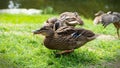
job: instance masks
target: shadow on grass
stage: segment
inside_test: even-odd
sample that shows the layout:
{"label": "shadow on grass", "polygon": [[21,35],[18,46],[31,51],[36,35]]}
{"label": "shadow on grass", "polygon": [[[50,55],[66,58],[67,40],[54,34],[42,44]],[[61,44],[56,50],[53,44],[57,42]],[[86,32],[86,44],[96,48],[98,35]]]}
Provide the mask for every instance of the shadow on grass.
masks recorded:
{"label": "shadow on grass", "polygon": [[58,68],[61,67],[59,68],[66,67],[74,67],[74,68],[83,66],[83,67],[87,66],[85,67],[89,67],[89,65],[93,65],[99,62],[99,58],[98,57],[94,52],[88,51],[84,51],[80,52],[76,51],[74,52],[69,54],[57,56],[56,58],[56,56],[53,52],[49,57],[51,58],[47,61],[48,66],[53,67],[57,66]]}
{"label": "shadow on grass", "polygon": [[69,54],[57,56],[56,58],[56,56],[53,52],[50,56],[49,54],[50,59],[48,60],[47,61],[48,67],[56,67],[57,66],[59,68],[67,68],[71,67],[78,68],[78,67],[85,68],[102,68],[100,67],[105,68],[119,68],[120,67],[119,63],[120,65],[120,50],[116,52],[117,54],[115,57],[115,59],[110,59],[112,60],[108,62],[108,60],[101,61],[102,59],[99,55],[94,52],[87,50],[82,50],[79,52],[78,50],[74,52]]}

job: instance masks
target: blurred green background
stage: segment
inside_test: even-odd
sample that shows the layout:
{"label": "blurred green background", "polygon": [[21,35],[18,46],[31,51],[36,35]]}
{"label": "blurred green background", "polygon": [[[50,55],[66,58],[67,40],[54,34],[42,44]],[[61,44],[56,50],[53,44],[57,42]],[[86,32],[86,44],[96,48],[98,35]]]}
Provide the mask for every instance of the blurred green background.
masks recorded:
{"label": "blurred green background", "polygon": [[44,13],[61,13],[67,11],[75,11],[79,13],[79,14],[84,16],[85,17],[93,18],[94,17],[94,13],[95,13],[100,10],[102,10],[106,12],[109,11],[115,11],[120,12],[119,8],[120,4],[119,5],[120,1],[120,0],[0,0],[0,9],[3,9],[8,8],[9,1],[13,1],[15,5],[16,3],[19,4],[19,8],[25,8],[29,9],[31,8],[40,9],[44,10]]}

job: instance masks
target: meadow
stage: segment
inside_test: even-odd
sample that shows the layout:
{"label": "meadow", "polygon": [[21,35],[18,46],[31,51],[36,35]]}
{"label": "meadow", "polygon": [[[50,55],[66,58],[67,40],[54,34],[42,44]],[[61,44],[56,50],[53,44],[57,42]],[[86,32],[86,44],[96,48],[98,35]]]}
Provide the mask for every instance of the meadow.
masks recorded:
{"label": "meadow", "polygon": [[[55,16],[57,17],[58,15],[43,14],[41,15],[34,15],[16,14],[0,14],[0,68],[120,68],[120,41],[117,37],[116,32],[116,30],[112,24],[110,25],[105,29],[101,26],[103,25],[96,25],[98,26],[93,25],[93,20],[91,19],[86,18],[82,17],[83,20],[85,24],[84,26],[77,26],[77,28],[82,28],[80,27],[94,31],[97,34],[102,34],[106,36],[111,36],[109,37],[101,37],[89,42],[80,48],[76,49],[73,53],[66,55],[65,55],[58,57],[55,56],[54,52],[57,52],[54,50],[50,50],[46,48],[43,44],[44,37],[40,35],[34,35],[33,36],[32,31],[37,29],[41,27],[42,26],[44,21],[45,21],[49,18]],[[110,37],[114,37],[115,38],[112,38]]]}

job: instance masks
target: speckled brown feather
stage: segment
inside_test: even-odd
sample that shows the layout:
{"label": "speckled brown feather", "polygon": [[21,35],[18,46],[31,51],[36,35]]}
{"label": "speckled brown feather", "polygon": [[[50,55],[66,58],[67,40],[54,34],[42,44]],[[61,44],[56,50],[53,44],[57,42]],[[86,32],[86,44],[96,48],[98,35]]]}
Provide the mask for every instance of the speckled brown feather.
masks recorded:
{"label": "speckled brown feather", "polygon": [[[64,30],[62,30],[59,32],[60,31],[53,33],[55,34],[51,36],[47,36],[44,41],[44,44],[47,48],[57,50],[67,50],[74,49],[78,48],[82,46],[86,43],[96,38],[94,33],[91,31],[84,29],[79,29],[68,27],[62,27],[60,28]],[[70,35],[75,32],[78,32],[79,34],[83,32],[84,32],[82,35],[76,38],[74,38]],[[91,37],[92,37],[91,39],[87,39]]]}
{"label": "speckled brown feather", "polygon": [[80,17],[77,13],[78,12],[64,12],[62,13],[61,13],[59,18],[53,17],[48,19],[44,24],[44,26],[49,26],[53,28],[53,30],[57,30],[59,28],[63,26],[70,26],[75,27],[77,25],[83,25],[84,23]]}
{"label": "speckled brown feather", "polygon": [[62,27],[55,31],[57,32],[57,33],[61,35],[65,35],[66,34],[67,35],[71,34],[75,32],[79,32],[77,33],[85,32],[81,35],[88,37],[90,37],[95,35],[92,31],[81,28],[75,28],[73,27],[66,26]]}

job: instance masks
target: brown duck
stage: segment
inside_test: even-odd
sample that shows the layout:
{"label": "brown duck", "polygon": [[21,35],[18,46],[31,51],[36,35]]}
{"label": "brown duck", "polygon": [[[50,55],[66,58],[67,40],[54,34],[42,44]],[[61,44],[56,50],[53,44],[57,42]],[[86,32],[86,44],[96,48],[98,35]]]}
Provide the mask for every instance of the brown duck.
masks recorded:
{"label": "brown duck", "polygon": [[66,27],[61,27],[57,30],[55,31],[51,28],[47,26],[45,26],[41,28],[38,30],[36,30],[32,33],[37,34],[41,34],[45,36],[44,43],[45,47],[50,48],[48,49],[59,50],[64,50],[58,54],[60,54],[69,53],[73,51],[75,51],[73,50],[82,46],[86,43],[96,38],[97,37],[92,31],[81,28],[76,28],[65,26]]}
{"label": "brown duck", "polygon": [[77,25],[83,25],[84,23],[81,18],[78,14],[77,12],[65,12],[60,14],[59,18],[54,17],[50,18],[45,22],[44,21],[44,26],[49,26],[55,30],[56,30],[61,27],[64,26],[70,26],[75,27]]}
{"label": "brown duck", "polygon": [[64,12],[60,14],[59,19],[62,23],[68,26],[72,26],[75,27],[77,25],[83,25],[85,23],[83,21],[77,12]]}
{"label": "brown duck", "polygon": [[96,16],[94,20],[94,24],[97,24],[101,23],[104,27],[105,29],[109,24],[113,23],[113,24],[115,27],[117,31],[117,35],[119,39],[120,37],[119,31],[120,27],[120,13],[118,12],[114,12],[110,11],[106,13],[102,12],[104,11],[100,11],[94,15]]}

